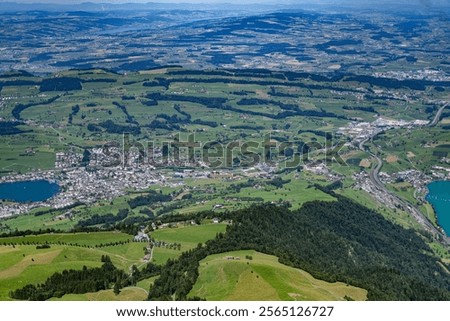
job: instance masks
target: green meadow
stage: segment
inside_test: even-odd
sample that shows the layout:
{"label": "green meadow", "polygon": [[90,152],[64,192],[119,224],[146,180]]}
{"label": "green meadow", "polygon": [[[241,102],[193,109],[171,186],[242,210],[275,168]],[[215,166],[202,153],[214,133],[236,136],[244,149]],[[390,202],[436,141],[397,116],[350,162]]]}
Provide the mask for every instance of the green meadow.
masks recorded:
{"label": "green meadow", "polygon": [[117,296],[112,289],[108,290],[104,290],[97,292],[93,292],[82,294],[71,294],[65,295],[60,298],[53,298],[48,301],[143,301],[147,299],[148,294],[147,290],[140,287],[127,287],[122,289]]}
{"label": "green meadow", "polygon": [[[0,264],[0,300],[8,300],[8,291],[20,288],[28,284],[37,284],[43,282],[55,272],[60,272],[66,269],[81,269],[85,266],[90,267],[100,267],[102,254],[110,256],[113,263],[119,268],[128,271],[132,265],[142,265],[144,254],[142,243],[130,242],[131,236],[123,233],[107,232],[99,232],[97,233],[53,234],[45,234],[36,236],[14,237],[0,239]],[[50,244],[50,248],[37,249],[36,244]],[[114,242],[123,242],[123,244],[103,246]]]}
{"label": "green meadow", "polygon": [[223,253],[209,256],[200,262],[199,276],[189,296],[196,296],[215,301],[274,301],[279,300],[288,301],[292,300],[307,301],[346,300],[344,299],[365,300],[367,296],[367,291],[341,282],[331,283],[316,279],[305,271],[287,266],[278,262],[278,258],[250,250]]}
{"label": "green meadow", "polygon": [[167,260],[176,258],[183,252],[195,248],[199,243],[203,243],[210,239],[214,239],[217,233],[221,233],[225,232],[227,224],[208,224],[185,226],[173,228],[163,228],[150,233],[150,236],[157,241],[163,241],[167,243],[176,243],[181,244],[180,250],[175,249],[171,249],[167,247],[154,247],[153,252],[153,257],[152,261],[156,264],[164,264]]}
{"label": "green meadow", "polygon": [[0,244],[8,244],[12,243],[25,244],[29,243],[34,244],[43,244],[47,243],[54,244],[60,244],[62,243],[80,246],[88,246],[92,247],[96,245],[103,245],[114,242],[127,241],[131,239],[131,236],[127,234],[119,232],[96,232],[94,233],[58,233],[24,236],[14,237],[0,238]]}
{"label": "green meadow", "polygon": [[[0,300],[9,300],[8,292],[30,284],[42,283],[55,272],[60,272],[66,269],[81,269],[85,266],[90,267],[101,267],[101,255],[109,255],[115,267],[129,271],[133,264],[140,268],[144,267],[147,262],[143,260],[145,243],[131,242],[132,236],[124,233],[116,232],[95,232],[91,233],[74,233],[33,235],[21,237],[0,238]],[[159,229],[150,234],[154,239],[168,243],[177,243],[181,244],[180,250],[163,247],[155,247],[153,251],[152,262],[156,264],[164,264],[167,260],[177,258],[182,252],[196,247],[198,243],[203,243],[215,237],[217,233],[225,232],[226,224],[205,224],[201,225]],[[142,300],[146,298],[148,289],[154,278],[150,278],[139,282],[136,287],[123,288],[119,296],[115,296],[112,290],[76,295],[66,295],[60,300]],[[50,248],[42,249],[37,249],[36,244],[50,244]]]}
{"label": "green meadow", "polygon": [[8,292],[29,284],[36,284],[44,282],[46,279],[56,272],[60,272],[66,269],[70,269],[81,270],[83,266],[92,267],[97,267],[101,266],[101,255],[109,255],[115,266],[128,272],[132,265],[140,266],[146,263],[143,261],[144,253],[143,249],[144,243],[133,243],[114,246],[109,246],[101,248],[88,248],[72,246],[53,245],[48,249],[36,249],[35,245],[0,246],[0,300],[9,300]]}

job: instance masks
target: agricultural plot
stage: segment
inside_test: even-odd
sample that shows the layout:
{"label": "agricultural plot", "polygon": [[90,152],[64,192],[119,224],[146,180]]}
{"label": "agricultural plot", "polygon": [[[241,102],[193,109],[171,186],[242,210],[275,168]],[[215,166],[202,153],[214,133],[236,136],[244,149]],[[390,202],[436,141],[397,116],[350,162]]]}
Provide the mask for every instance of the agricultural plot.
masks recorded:
{"label": "agricultural plot", "polygon": [[43,282],[55,272],[59,272],[65,269],[81,269],[85,266],[92,267],[97,267],[101,264],[100,260],[101,254],[95,250],[82,248],[69,248],[62,246],[53,246],[49,249],[36,250],[36,246],[28,245],[17,245],[13,248],[10,246],[0,246],[0,250],[2,259],[2,268],[0,271],[0,300],[9,300],[9,292],[22,287],[28,284],[35,284]]}

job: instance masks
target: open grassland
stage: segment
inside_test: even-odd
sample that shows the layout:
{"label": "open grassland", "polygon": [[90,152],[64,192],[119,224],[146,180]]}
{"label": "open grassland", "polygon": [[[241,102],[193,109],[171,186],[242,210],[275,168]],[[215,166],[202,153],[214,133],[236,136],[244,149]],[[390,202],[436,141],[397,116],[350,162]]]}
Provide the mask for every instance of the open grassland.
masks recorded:
{"label": "open grassland", "polygon": [[48,208],[40,208],[42,209],[37,209],[28,214],[24,214],[11,217],[2,221],[3,224],[7,226],[10,231],[19,230],[35,230],[51,228],[57,230],[63,230],[61,231],[69,230],[75,226],[78,220],[78,218],[71,220],[67,218],[63,219],[55,219],[55,217],[64,213],[64,211],[57,211],[50,213],[42,215],[37,216],[32,214],[40,210],[48,210]]}
{"label": "open grassland", "polygon": [[112,289],[108,290],[103,290],[98,292],[94,292],[83,294],[69,294],[65,295],[60,298],[53,298],[49,301],[142,301],[146,300],[148,295],[147,291],[139,287],[127,287],[122,289],[117,296]]}
{"label": "open grassland", "polygon": [[148,291],[150,287],[154,282],[157,278],[159,276],[154,276],[156,277],[151,277],[138,282],[136,285],[138,287],[143,289],[148,292]]}
{"label": "open grassland", "polygon": [[[196,180],[188,179],[184,182],[194,190],[193,195],[197,196],[201,202],[187,204],[175,212],[183,214],[210,210],[217,204],[222,205],[224,210],[233,210],[245,208],[255,203],[287,201],[291,204],[293,209],[298,208],[306,202],[315,200],[330,201],[334,201],[333,197],[317,189],[313,185],[318,183],[323,185],[321,178],[310,173],[288,173],[279,175],[279,177],[287,183],[278,188],[267,183],[269,180],[264,180],[260,179],[258,183],[253,186],[241,188],[239,191],[232,189],[232,185],[247,184],[249,179],[244,177],[236,181],[228,182],[223,182],[218,179],[210,179]],[[209,190],[213,190],[216,192],[204,192]]]}
{"label": "open grassland", "polygon": [[[14,248],[10,247],[0,246],[1,267],[0,274],[0,300],[9,300],[8,292],[17,289],[29,284],[35,284],[44,282],[50,276],[56,272],[60,272],[65,269],[80,269],[84,266],[93,267],[99,267],[101,264],[100,260],[101,255],[97,250],[80,248],[68,248],[61,246],[53,246],[49,249],[36,250],[36,246],[19,245]],[[7,249],[6,253],[3,252]]]}
{"label": "open grassland", "polygon": [[210,239],[214,239],[217,233],[225,232],[227,224],[220,223],[218,224],[205,224],[199,225],[185,226],[174,228],[165,228],[156,230],[153,232],[151,232],[151,237],[158,241],[163,241],[171,243],[180,243],[185,246],[186,246],[186,250],[196,247],[199,243],[203,243]]}
{"label": "open grassland", "polygon": [[55,153],[56,149],[61,149],[63,146],[58,139],[55,134],[47,130],[38,129],[33,133],[26,133],[19,135],[5,136],[1,136],[0,151],[0,169],[1,173],[6,174],[12,171],[22,173],[28,172],[33,169],[48,170],[54,168],[55,160]]}
{"label": "open grassland", "polygon": [[[253,251],[234,251],[209,256],[200,262],[199,277],[189,295],[202,297],[208,300],[226,300],[230,301],[251,300],[255,301],[298,300],[342,300],[346,299],[365,300],[367,295],[366,290],[344,284],[340,282],[330,283],[316,279],[307,272],[280,264],[276,257]],[[252,260],[245,257],[251,256]]]}
{"label": "open grassland", "polygon": [[[9,300],[8,292],[29,284],[41,283],[54,273],[69,269],[81,270],[83,266],[92,267],[98,267],[102,264],[100,260],[103,255],[110,255],[113,265],[128,272],[132,265],[140,266],[145,265],[143,248],[146,244],[133,242],[95,248],[96,245],[108,243],[114,240],[129,240],[131,236],[121,233],[78,233],[57,236],[57,234],[22,237],[32,243],[53,243],[50,248],[42,249],[37,249],[35,245],[23,245],[18,242],[14,241],[15,245],[0,245],[0,300]],[[67,242],[67,245],[58,245],[58,242]],[[140,299],[139,294],[136,294],[135,299]],[[132,290],[128,296],[133,297]],[[3,243],[9,239],[2,239]],[[70,243],[79,245],[69,245]]]}
{"label": "open grassland", "polygon": [[[94,232],[96,233],[52,234],[47,234],[32,236],[1,238],[0,244],[0,300],[9,300],[8,292],[29,284],[42,283],[55,272],[60,272],[66,269],[81,269],[85,266],[90,267],[97,267],[101,265],[101,255],[109,255],[115,266],[128,272],[133,264],[141,269],[147,262],[143,260],[146,243],[128,242],[132,237],[128,234],[112,232]],[[159,241],[182,244],[180,250],[163,247],[155,247],[153,251],[152,262],[156,264],[163,264],[170,258],[176,258],[184,251],[194,248],[198,244],[214,238],[218,232],[225,232],[226,224],[203,224],[203,225],[161,229],[152,233],[152,237]],[[80,295],[67,295],[61,299],[66,300],[142,300],[146,298],[146,292],[155,278],[140,281],[136,288],[124,288],[119,296],[115,296],[112,290]],[[36,249],[36,244],[47,244],[51,244],[51,248],[41,249]],[[124,242],[118,245],[114,242]],[[111,243],[115,245],[103,246]]]}
{"label": "open grassland", "polygon": [[318,200],[325,201],[334,201],[333,197],[311,186],[311,183],[319,182],[314,179],[310,179],[306,173],[298,177],[294,174],[280,176],[285,180],[290,180],[290,182],[286,184],[281,188],[278,189],[274,188],[267,188],[263,189],[259,188],[243,188],[240,193],[229,196],[234,197],[242,196],[249,197],[260,197],[264,199],[264,202],[273,202],[281,200],[290,202],[293,209],[299,208],[304,203],[308,201]]}
{"label": "open grassland", "polygon": [[[377,136],[374,142],[381,152],[383,157],[387,160],[383,167],[383,171],[390,173],[401,171],[412,168],[428,172],[434,165],[442,166],[442,159],[450,155],[450,139],[448,133],[448,129],[438,126],[434,127],[425,127],[418,130],[410,131],[406,131],[398,129],[394,130],[390,130]],[[397,161],[389,163],[389,160],[395,160]]]}
{"label": "open grassland", "polygon": [[14,290],[22,287],[28,284],[35,284],[42,283],[55,272],[60,272],[66,269],[70,269],[81,270],[83,266],[92,267],[98,267],[102,265],[100,260],[102,255],[109,255],[114,265],[121,269],[128,271],[132,265],[140,266],[145,263],[143,260],[144,253],[142,243],[130,243],[125,245],[111,246],[98,249],[63,246],[53,246],[49,249],[43,249],[37,250],[35,246],[27,245],[16,245],[15,248],[8,246],[0,246],[0,300],[9,300],[8,294],[10,290]]}
{"label": "open grassland", "polygon": [[175,259],[181,255],[182,251],[183,250],[178,251],[180,250],[171,249],[163,247],[155,247],[153,250],[152,262],[155,264],[161,265],[166,263],[169,259]]}
{"label": "open grassland", "polygon": [[150,236],[157,241],[163,241],[167,243],[174,243],[181,244],[180,250],[167,248],[168,247],[155,247],[153,250],[153,257],[152,262],[156,264],[163,264],[169,259],[173,259],[179,256],[183,252],[194,248],[199,244],[215,238],[217,233],[223,233],[226,229],[226,224],[218,223],[220,224],[206,224],[190,226],[185,226],[174,228],[164,228],[152,232]]}

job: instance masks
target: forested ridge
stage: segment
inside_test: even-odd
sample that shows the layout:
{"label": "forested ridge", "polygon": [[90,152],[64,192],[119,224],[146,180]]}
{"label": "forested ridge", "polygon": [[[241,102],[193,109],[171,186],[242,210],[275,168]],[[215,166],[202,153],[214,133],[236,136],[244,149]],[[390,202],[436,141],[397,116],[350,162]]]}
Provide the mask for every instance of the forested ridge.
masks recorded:
{"label": "forested ridge", "polygon": [[185,300],[190,290],[197,280],[199,261],[209,255],[228,251],[252,249],[279,257],[281,263],[306,270],[316,277],[330,282],[339,281],[367,289],[369,300],[450,300],[450,278],[438,258],[434,256],[421,237],[414,232],[388,222],[379,214],[346,198],[330,192],[338,200],[334,202],[315,201],[307,203],[297,211],[290,211],[286,208],[271,205],[257,206],[227,214],[234,223],[228,227],[227,231],[205,245],[183,254],[178,260],[170,260],[162,269],[160,278],[155,281],[149,292],[149,299],[154,300],[174,299]]}

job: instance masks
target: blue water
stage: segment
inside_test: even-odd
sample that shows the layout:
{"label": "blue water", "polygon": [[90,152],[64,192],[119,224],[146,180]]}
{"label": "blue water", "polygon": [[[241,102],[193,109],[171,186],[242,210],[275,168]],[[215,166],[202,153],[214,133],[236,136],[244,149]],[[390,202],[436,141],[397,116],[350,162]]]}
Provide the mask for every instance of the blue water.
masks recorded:
{"label": "blue water", "polygon": [[444,230],[447,235],[450,235],[450,181],[436,181],[438,182],[433,182],[428,185],[429,193],[426,197],[427,201],[431,203],[437,215],[438,223]]}
{"label": "blue water", "polygon": [[25,181],[9,183],[0,183],[0,200],[6,199],[7,200],[22,203],[31,202],[44,201],[52,197],[58,193],[60,189],[58,184],[50,182],[46,180],[38,180],[34,181]]}

